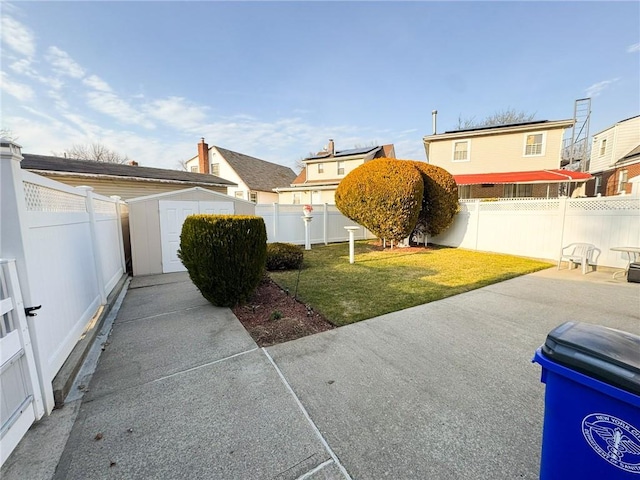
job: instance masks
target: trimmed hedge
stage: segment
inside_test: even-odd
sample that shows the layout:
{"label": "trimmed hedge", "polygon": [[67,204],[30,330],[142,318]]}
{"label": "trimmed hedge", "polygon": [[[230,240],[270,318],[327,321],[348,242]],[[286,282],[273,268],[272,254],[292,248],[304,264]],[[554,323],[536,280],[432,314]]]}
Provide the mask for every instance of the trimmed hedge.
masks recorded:
{"label": "trimmed hedge", "polygon": [[411,161],[414,166],[421,174],[424,184],[424,195],[422,201],[422,206],[417,223],[416,228],[424,231],[430,236],[435,236],[444,231],[452,224],[455,216],[459,209],[458,190],[455,180],[449,172],[440,167],[422,162],[416,161]]}
{"label": "trimmed hedge", "polygon": [[178,256],[187,269],[192,281],[208,301],[217,306],[232,307],[247,300],[258,285],[264,274],[266,259],[266,242],[267,236],[264,221],[261,217],[253,216],[219,215],[191,215],[185,219],[180,237],[180,246]]}
{"label": "trimmed hedge", "polygon": [[298,269],[301,267],[303,260],[303,250],[300,246],[289,243],[274,242],[267,244],[266,269],[269,271]]}
{"label": "trimmed hedge", "polygon": [[380,238],[399,241],[408,236],[414,229],[421,209],[424,187],[421,175],[411,162],[385,158],[368,161],[350,172],[338,185],[335,195],[335,203],[340,212],[352,220],[364,226]]}

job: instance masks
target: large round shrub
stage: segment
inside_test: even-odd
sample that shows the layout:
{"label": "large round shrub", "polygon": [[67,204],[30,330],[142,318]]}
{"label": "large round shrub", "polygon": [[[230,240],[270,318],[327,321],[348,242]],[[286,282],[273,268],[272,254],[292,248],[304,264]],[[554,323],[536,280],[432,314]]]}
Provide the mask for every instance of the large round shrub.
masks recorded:
{"label": "large round shrub", "polygon": [[452,224],[455,216],[459,209],[458,194],[458,189],[454,177],[447,171],[440,167],[422,162],[416,161],[410,161],[420,173],[422,177],[424,185],[424,193],[421,209],[416,227],[421,229],[430,236],[435,236],[444,231]]}
{"label": "large round shrub", "polygon": [[414,230],[421,207],[424,187],[421,175],[411,162],[382,158],[367,162],[350,172],[338,185],[335,195],[335,203],[340,212],[352,220],[362,225],[381,238],[399,241],[407,237]]}
{"label": "large round shrub", "polygon": [[180,247],[178,256],[186,268],[192,281],[208,301],[217,306],[232,307],[247,300],[258,285],[264,274],[266,258],[266,228],[262,218],[255,216],[211,215],[191,215],[185,219],[180,237]]}
{"label": "large round shrub", "polygon": [[289,243],[274,242],[267,245],[266,269],[269,271],[298,269],[301,267],[303,260],[303,250],[300,246]]}

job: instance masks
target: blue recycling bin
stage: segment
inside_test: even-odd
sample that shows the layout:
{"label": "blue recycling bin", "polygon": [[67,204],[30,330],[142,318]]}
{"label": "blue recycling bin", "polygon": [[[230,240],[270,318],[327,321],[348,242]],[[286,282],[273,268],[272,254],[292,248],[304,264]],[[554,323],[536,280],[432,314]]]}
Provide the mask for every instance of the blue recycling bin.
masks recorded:
{"label": "blue recycling bin", "polygon": [[540,473],[540,480],[565,480],[569,479],[592,480],[640,480],[640,336],[600,326],[575,322],[566,322],[549,333],[544,345],[537,349],[532,361],[542,365],[541,381],[546,385]]}

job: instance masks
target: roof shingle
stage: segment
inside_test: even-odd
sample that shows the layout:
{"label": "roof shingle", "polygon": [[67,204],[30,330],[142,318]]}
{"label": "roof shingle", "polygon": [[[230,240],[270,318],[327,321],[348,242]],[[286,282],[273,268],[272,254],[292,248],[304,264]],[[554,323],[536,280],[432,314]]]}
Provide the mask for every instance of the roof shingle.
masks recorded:
{"label": "roof shingle", "polygon": [[283,187],[288,187],[294,180],[297,176],[294,171],[290,168],[216,146],[215,147],[238,175],[247,185],[251,190],[271,192],[274,188]]}

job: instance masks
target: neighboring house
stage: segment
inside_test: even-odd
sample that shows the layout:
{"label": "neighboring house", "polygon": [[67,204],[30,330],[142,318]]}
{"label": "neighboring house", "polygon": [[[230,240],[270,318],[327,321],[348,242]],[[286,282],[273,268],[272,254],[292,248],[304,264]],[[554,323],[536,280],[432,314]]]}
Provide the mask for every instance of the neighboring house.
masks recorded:
{"label": "neighboring house", "polygon": [[235,187],[233,182],[209,175],[173,170],[138,166],[136,162],[129,164],[118,164],[23,153],[21,168],[72,186],[91,186],[96,193],[108,196],[116,195],[125,200],[131,198],[163,193],[195,187],[200,187],[217,192],[226,193],[228,187]]}
{"label": "neighboring house", "polygon": [[592,177],[588,173],[561,170],[564,131],[574,125],[574,119],[554,121],[538,121],[452,131],[425,136],[423,140],[428,163],[444,168],[453,175],[457,182],[460,198],[556,197],[560,195],[583,195],[583,184]]}
{"label": "neighboring house", "polygon": [[279,195],[279,203],[286,204],[321,204],[326,203],[331,204],[335,203],[334,195],[338,185],[345,176],[360,165],[375,158],[395,158],[394,144],[337,151],[333,140],[329,140],[327,147],[322,151],[315,155],[302,160],[305,166],[302,171],[290,186],[276,189]]}
{"label": "neighboring house", "polygon": [[198,146],[198,155],[186,161],[188,171],[215,175],[229,180],[235,184],[227,188],[227,194],[236,198],[250,201],[254,203],[273,203],[278,201],[278,195],[274,190],[279,187],[288,186],[297,175],[291,168],[232,151],[216,146],[209,147],[202,138]]}
{"label": "neighboring house", "polygon": [[595,178],[595,182],[587,190],[588,195],[600,195],[606,196],[632,193],[632,179],[640,177],[640,115],[620,121],[593,135],[589,171]]}

